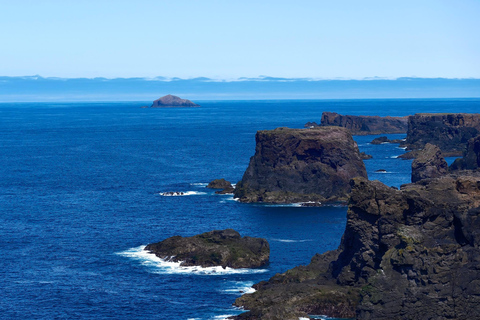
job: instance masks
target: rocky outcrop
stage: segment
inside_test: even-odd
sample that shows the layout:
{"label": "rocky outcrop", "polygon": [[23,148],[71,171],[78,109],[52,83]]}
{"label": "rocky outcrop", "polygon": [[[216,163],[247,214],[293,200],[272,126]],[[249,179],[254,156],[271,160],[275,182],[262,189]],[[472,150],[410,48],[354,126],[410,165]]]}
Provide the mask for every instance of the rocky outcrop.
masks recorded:
{"label": "rocky outcrop", "polygon": [[230,182],[222,178],[223,179],[216,179],[210,182],[206,187],[206,188],[217,189],[222,189],[215,192],[215,193],[220,194],[230,194],[234,192],[234,188]]}
{"label": "rocky outcrop", "polygon": [[242,179],[236,186],[234,196],[244,202],[261,202],[284,203],[313,201],[318,202],[345,201],[350,190],[349,180],[355,176],[367,177],[366,170],[357,146],[348,130],[337,127],[320,127],[313,129],[300,129],[278,128],[274,130],[260,131],[256,133],[256,150]]}
{"label": "rocky outcrop", "polygon": [[368,160],[373,158],[373,156],[365,153],[366,152],[360,152],[360,156],[362,160]]}
{"label": "rocky outcrop", "polygon": [[207,267],[218,266],[236,268],[253,268],[260,267],[268,263],[270,251],[268,242],[264,238],[241,237],[239,233],[232,229],[217,230],[190,237],[174,236],[160,242],[147,245],[144,249],[167,261],[181,262],[181,266],[196,266]]}
{"label": "rocky outcrop", "polygon": [[480,319],[480,218],[480,174],[467,176],[455,176],[447,175],[440,178],[423,180],[419,183],[405,185],[399,190],[387,186],[377,181],[371,181],[361,178],[353,179],[345,232],[338,250],[313,257],[310,265],[297,267],[282,274],[277,274],[268,281],[253,285],[258,291],[238,298],[235,304],[251,311],[240,315],[236,319],[291,320],[311,314],[320,314],[343,318],[354,317],[360,320],[391,319]]}
{"label": "rocky outcrop", "polygon": [[187,99],[182,99],[176,96],[172,95],[168,95],[164,96],[154,101],[151,107],[200,107],[200,106]]}
{"label": "rocky outcrop", "polygon": [[450,167],[451,170],[477,170],[480,166],[480,136],[470,139],[468,142],[466,150],[463,155],[463,158],[456,159],[454,163]]}
{"label": "rocky outcrop", "polygon": [[408,150],[415,150],[422,149],[426,143],[430,143],[436,145],[441,149],[444,156],[461,156],[466,147],[468,141],[480,134],[480,114],[467,114],[461,113],[455,114],[416,114],[409,117],[406,144]]}
{"label": "rocky outcrop", "polygon": [[[404,133],[407,132],[408,124],[408,117],[396,117],[364,116],[342,115],[332,112],[323,112],[320,126],[340,126],[349,129],[353,135],[365,135],[388,134]],[[310,122],[310,126],[314,125]]]}
{"label": "rocky outcrop", "polygon": [[387,143],[401,143],[405,141],[402,139],[394,139],[392,140],[385,136],[381,136],[374,139],[370,142],[370,144],[377,145]]}
{"label": "rocky outcrop", "polygon": [[436,178],[447,174],[448,170],[448,165],[442,155],[441,150],[437,146],[427,143],[423,149],[415,159],[412,163],[412,168],[411,181],[414,182],[429,178]]}

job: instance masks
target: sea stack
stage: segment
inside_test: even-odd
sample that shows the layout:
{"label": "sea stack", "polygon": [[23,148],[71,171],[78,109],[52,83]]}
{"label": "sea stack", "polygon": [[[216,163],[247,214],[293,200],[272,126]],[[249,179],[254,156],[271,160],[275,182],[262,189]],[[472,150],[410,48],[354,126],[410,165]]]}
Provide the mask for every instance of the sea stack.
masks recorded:
{"label": "sea stack", "polygon": [[346,201],[350,188],[349,182],[352,177],[367,177],[366,170],[356,143],[347,129],[339,127],[319,127],[312,129],[301,129],[279,128],[272,130],[259,131],[256,135],[256,150],[242,179],[236,186],[234,196],[242,202],[290,203],[311,201],[323,203],[327,202]]}
{"label": "sea stack", "polygon": [[182,99],[177,96],[172,95],[168,95],[164,96],[154,101],[151,107],[156,108],[177,107],[200,107],[200,106],[187,99]]}

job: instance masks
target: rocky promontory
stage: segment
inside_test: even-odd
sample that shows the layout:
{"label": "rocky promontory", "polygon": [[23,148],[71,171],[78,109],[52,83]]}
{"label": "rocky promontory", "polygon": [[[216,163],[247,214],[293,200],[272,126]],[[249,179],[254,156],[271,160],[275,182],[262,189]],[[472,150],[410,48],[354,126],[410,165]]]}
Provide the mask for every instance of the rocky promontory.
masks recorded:
{"label": "rocky promontory", "polygon": [[420,183],[404,185],[400,190],[386,186],[378,181],[369,181],[363,178],[353,179],[345,232],[338,249],[313,257],[310,265],[297,267],[253,286],[258,291],[238,298],[235,304],[251,311],[240,315],[235,319],[262,320],[284,319],[293,320],[313,314],[323,314],[331,317],[346,318],[354,317],[359,320],[396,319],[480,319],[480,313],[480,230],[480,173],[467,176],[447,176],[424,180]]}
{"label": "rocky promontory", "polygon": [[162,107],[200,107],[200,106],[187,99],[182,99],[177,96],[172,95],[168,95],[164,96],[154,101],[151,107],[157,108]]}
{"label": "rocky promontory", "polygon": [[[396,117],[364,116],[342,115],[334,112],[323,112],[321,120],[320,126],[337,126],[349,129],[353,135],[366,135],[389,134],[406,133],[408,128],[408,117]],[[309,127],[315,126],[315,123],[308,123]]]}
{"label": "rocky promontory", "polygon": [[468,141],[480,134],[480,114],[453,113],[431,114],[423,113],[410,116],[408,122],[408,129],[406,142],[407,150],[416,150],[423,149],[426,143],[430,143],[438,146],[441,150],[444,156],[461,156],[465,149]]}
{"label": "rocky promontory", "polygon": [[256,150],[242,179],[236,186],[234,196],[244,202],[259,202],[286,203],[311,201],[318,202],[345,201],[350,190],[349,182],[352,177],[366,177],[367,173],[357,145],[354,141],[351,134],[347,129],[338,127],[318,127],[313,129],[300,129],[278,128],[274,130],[259,131],[256,135]]}
{"label": "rocky promontory", "polygon": [[465,152],[464,150],[463,158],[459,158],[455,160],[455,162],[451,165],[450,170],[477,170],[480,166],[480,136],[475,137],[469,140]]}
{"label": "rocky promontory", "polygon": [[415,159],[412,163],[412,168],[411,181],[415,182],[419,181],[423,179],[435,178],[440,177],[448,173],[448,165],[442,155],[441,150],[437,146],[427,143],[423,149]]}
{"label": "rocky promontory", "polygon": [[224,230],[217,230],[190,237],[186,237],[176,236],[168,238],[160,242],[147,245],[144,249],[167,261],[181,262],[181,266],[194,266],[209,267],[218,266],[234,268],[253,268],[260,267],[268,263],[270,252],[268,241],[262,238],[241,237],[239,233],[231,228]]}

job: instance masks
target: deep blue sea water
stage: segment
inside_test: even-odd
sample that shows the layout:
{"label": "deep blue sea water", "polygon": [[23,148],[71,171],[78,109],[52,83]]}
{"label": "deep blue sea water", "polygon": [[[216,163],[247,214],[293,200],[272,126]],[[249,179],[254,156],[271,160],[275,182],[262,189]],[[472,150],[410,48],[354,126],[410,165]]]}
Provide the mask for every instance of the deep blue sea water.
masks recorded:
{"label": "deep blue sea water", "polygon": [[[313,208],[243,204],[233,201],[232,196],[217,195],[203,186],[214,178],[225,178],[233,182],[240,180],[254,151],[256,131],[284,126],[300,128],[308,121],[320,121],[322,111],[332,111],[344,114],[401,116],[421,112],[480,112],[480,99],[441,99],[435,100],[216,101],[200,101],[202,108],[182,109],[141,109],[147,102],[103,103],[0,103],[0,316],[6,319],[218,319],[241,312],[231,306],[235,298],[253,284],[300,264],[308,264],[312,255],[337,248],[346,224],[346,206]],[[184,269],[160,262],[141,252],[142,246],[175,235],[187,236],[223,228],[234,228],[244,235],[265,237],[271,244],[271,264],[260,270],[218,270]],[[390,144],[375,146],[368,143],[377,136],[355,137],[361,150],[373,155],[374,159],[365,161],[369,177],[397,187],[409,182],[411,162],[394,158],[405,151]],[[190,195],[178,197],[163,197],[158,193],[167,191],[188,191]],[[379,169],[385,169],[388,173],[374,173]],[[390,138],[401,138],[405,135],[390,135]]]}

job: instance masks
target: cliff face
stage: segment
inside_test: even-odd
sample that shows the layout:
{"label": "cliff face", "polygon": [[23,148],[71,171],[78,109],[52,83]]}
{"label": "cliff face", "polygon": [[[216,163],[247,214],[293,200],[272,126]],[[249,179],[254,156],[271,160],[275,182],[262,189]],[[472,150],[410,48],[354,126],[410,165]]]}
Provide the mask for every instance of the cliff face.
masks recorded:
{"label": "cliff face", "polygon": [[464,150],[463,158],[456,159],[450,168],[452,170],[477,170],[480,166],[480,136],[475,137],[469,140],[465,152]]}
{"label": "cliff face", "polygon": [[427,143],[424,148],[414,160],[412,163],[412,168],[411,181],[415,182],[419,181],[423,179],[440,177],[444,175],[448,172],[448,165],[442,155],[441,150],[437,146]]}
{"label": "cliff face", "polygon": [[200,106],[196,104],[191,101],[186,99],[182,99],[176,96],[172,95],[166,95],[154,101],[151,107],[198,107]]}
{"label": "cliff face", "polygon": [[387,134],[403,133],[407,132],[408,124],[408,117],[391,117],[369,116],[362,116],[342,115],[332,112],[323,112],[320,126],[337,126],[349,129],[353,135],[364,135]]}
{"label": "cliff face", "polygon": [[480,319],[480,223],[480,176],[445,176],[440,178],[425,180],[421,183],[406,185],[399,190],[388,187],[379,182],[358,178],[352,180],[352,192],[349,205],[346,229],[339,248],[334,251],[315,256],[309,265],[295,268],[256,285],[257,292],[237,298],[236,305],[246,307],[250,312],[239,316],[238,319],[297,319],[308,314],[323,314],[334,317],[355,317],[360,319]]}
{"label": "cliff face", "polygon": [[468,140],[480,134],[480,114],[415,114],[414,116],[410,116],[408,122],[408,129],[406,143],[408,150],[413,150],[422,149],[426,143],[430,143],[436,145],[441,149],[445,156],[460,156],[465,149]]}
{"label": "cliff face", "polygon": [[355,176],[367,177],[366,170],[357,146],[348,130],[336,127],[322,127],[313,129],[296,129],[280,128],[269,131],[259,131],[256,135],[256,151],[242,179],[236,186],[234,196],[244,202],[262,202],[285,203],[308,201],[330,201],[345,200],[350,189],[349,180]]}

